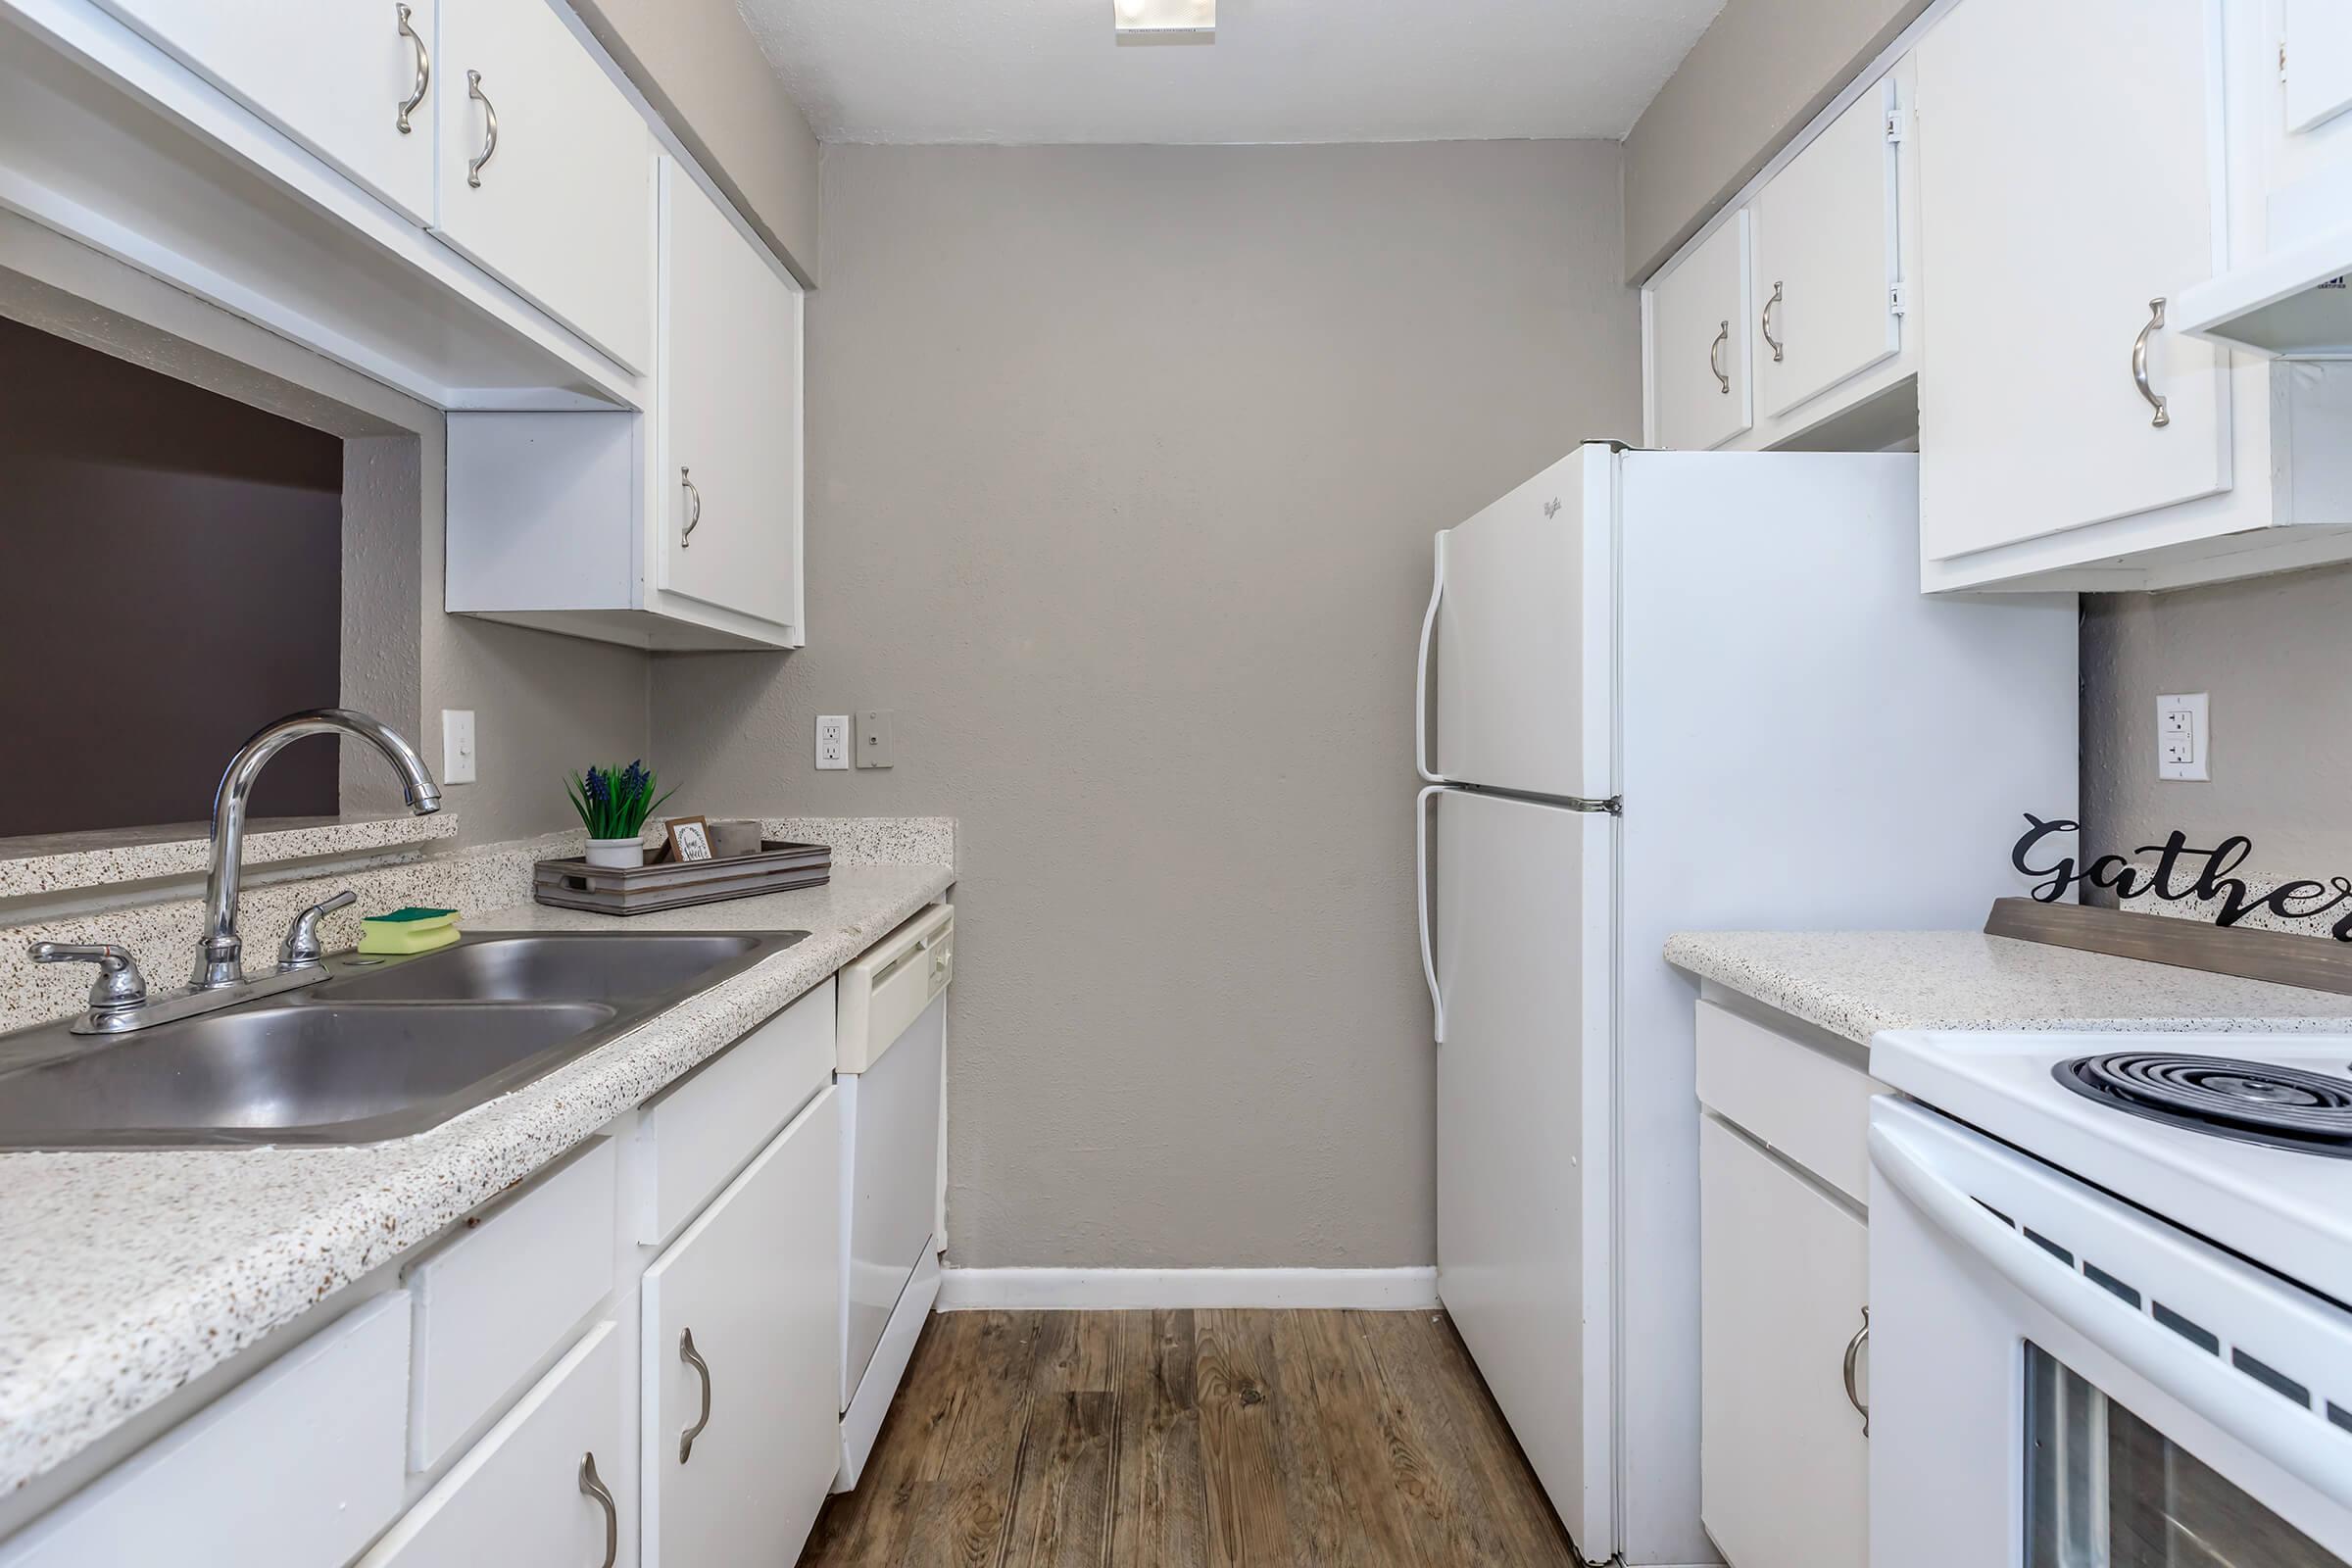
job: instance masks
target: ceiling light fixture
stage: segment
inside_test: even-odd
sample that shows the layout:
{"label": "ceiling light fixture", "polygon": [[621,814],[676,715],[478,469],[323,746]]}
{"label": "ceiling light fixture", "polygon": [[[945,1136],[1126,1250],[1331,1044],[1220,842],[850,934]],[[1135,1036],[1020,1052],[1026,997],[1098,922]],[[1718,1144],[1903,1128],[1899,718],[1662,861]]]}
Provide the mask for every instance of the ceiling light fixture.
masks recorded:
{"label": "ceiling light fixture", "polygon": [[1115,31],[1119,33],[1213,33],[1215,26],[1215,0],[1113,0]]}

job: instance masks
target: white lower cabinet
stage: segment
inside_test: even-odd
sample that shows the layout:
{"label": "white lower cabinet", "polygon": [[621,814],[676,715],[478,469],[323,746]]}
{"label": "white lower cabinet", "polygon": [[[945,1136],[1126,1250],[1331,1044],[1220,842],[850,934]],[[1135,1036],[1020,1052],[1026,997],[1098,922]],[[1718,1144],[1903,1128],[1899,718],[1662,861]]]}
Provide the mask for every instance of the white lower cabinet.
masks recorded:
{"label": "white lower cabinet", "polygon": [[1866,1320],[1868,1250],[1865,1220],[1714,1115],[1702,1117],[1700,1148],[1702,1300],[1702,1523],[1728,1561],[1740,1568],[1868,1568],[1868,1464],[1864,1418],[1848,1398],[1846,1373],[1850,1364],[1856,1393],[1867,1402],[1866,1346],[1855,1347]]}
{"label": "white lower cabinet", "polygon": [[364,1558],[360,1568],[598,1568],[618,1562],[621,1543],[637,1529],[633,1500],[633,1448],[623,1410],[625,1339],[611,1320],[598,1323]]}
{"label": "white lower cabinet", "polygon": [[840,1107],[836,1089],[826,1088],[647,1270],[642,1284],[644,1568],[700,1568],[718,1563],[790,1563],[796,1557],[826,1496],[839,1462]]}
{"label": "white lower cabinet", "polygon": [[170,1563],[175,1568],[314,1568],[346,1562],[393,1517],[401,1503],[410,1320],[409,1298],[396,1292],[357,1308],[172,1429],[0,1547],[0,1568],[90,1568]]}

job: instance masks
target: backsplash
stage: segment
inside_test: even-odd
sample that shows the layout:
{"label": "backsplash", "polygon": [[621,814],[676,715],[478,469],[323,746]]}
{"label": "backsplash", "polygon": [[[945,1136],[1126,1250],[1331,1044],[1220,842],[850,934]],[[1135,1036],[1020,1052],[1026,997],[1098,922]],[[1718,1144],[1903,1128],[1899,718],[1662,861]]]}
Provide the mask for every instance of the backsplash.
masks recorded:
{"label": "backsplash", "polygon": [[[2192,845],[2209,849],[2234,834],[2251,839],[2253,850],[2231,874],[2259,891],[2297,879],[2352,878],[2352,813],[2344,793],[2352,772],[2352,684],[2342,676],[2352,635],[2352,568],[2340,566],[2163,594],[2084,596],[2082,646],[2082,812],[2085,859],[2113,853],[2149,866],[2156,857],[2141,852],[2180,828]],[[2210,694],[2210,781],[2160,781],[2156,776],[2156,700],[2159,694]],[[2342,910],[2290,921],[2263,912],[2249,914],[2240,925],[2326,936]],[[2141,897],[2124,908],[2210,920],[2214,908],[2197,901],[2171,905]]]}
{"label": "backsplash", "polygon": [[[295,914],[344,888],[357,892],[359,901],[322,923],[327,951],[350,949],[360,940],[360,916],[408,906],[458,908],[462,921],[531,901],[532,864],[540,858],[580,853],[584,840],[577,832],[473,847],[401,863],[349,865],[273,882],[249,867],[242,891],[239,923],[249,954],[267,961]],[[81,1011],[91,976],[85,965],[35,965],[24,955],[29,941],[113,942],[131,948],[153,987],[184,985],[193,957],[203,899],[174,888],[171,896],[151,902],[21,920],[0,928],[0,1033]],[[956,864],[956,846],[953,818],[789,817],[762,820],[765,836],[831,845],[837,865]],[[52,883],[43,892],[66,891]]]}

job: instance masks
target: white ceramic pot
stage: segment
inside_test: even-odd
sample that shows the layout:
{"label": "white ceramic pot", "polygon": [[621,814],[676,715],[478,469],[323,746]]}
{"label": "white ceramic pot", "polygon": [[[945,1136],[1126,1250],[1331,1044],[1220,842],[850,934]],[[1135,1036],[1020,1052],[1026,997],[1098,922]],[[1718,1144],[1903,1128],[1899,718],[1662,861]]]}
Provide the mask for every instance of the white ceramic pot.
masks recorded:
{"label": "white ceramic pot", "polygon": [[644,844],[641,837],[620,839],[588,839],[585,858],[588,865],[607,868],[634,868],[644,865]]}

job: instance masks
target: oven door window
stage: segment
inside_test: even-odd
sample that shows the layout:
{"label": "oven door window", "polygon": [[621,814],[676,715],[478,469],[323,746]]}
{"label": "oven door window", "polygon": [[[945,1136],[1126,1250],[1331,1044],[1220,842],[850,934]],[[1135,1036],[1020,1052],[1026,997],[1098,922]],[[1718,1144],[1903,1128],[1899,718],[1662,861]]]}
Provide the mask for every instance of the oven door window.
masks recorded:
{"label": "oven door window", "polygon": [[2348,1566],[2043,1350],[2027,1344],[2027,1568],[2343,1568]]}

